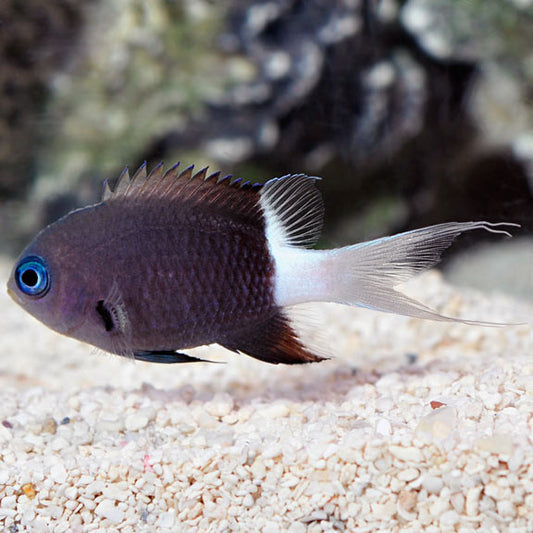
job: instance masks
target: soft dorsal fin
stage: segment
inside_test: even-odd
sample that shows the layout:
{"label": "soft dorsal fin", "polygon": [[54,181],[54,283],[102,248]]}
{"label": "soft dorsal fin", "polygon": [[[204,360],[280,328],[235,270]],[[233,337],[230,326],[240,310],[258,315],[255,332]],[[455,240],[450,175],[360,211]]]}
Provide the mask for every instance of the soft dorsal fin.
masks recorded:
{"label": "soft dorsal fin", "polygon": [[102,201],[107,202],[119,199],[138,200],[166,200],[171,204],[178,201],[180,205],[200,204],[206,206],[217,206],[221,208],[226,208],[233,213],[237,213],[256,216],[260,215],[259,198],[258,192],[263,185],[244,182],[239,179],[232,180],[231,175],[221,176],[221,172],[207,173],[207,167],[195,173],[194,166],[190,166],[180,172],[179,163],[175,165],[165,172],[162,164],[157,165],[148,174],[145,162],[131,178],[127,166],[119,177],[114,188],[110,187],[109,183],[105,181]]}
{"label": "soft dorsal fin", "polygon": [[279,245],[303,247],[310,247],[316,244],[322,229],[324,213],[324,208],[321,194],[314,184],[320,178],[303,174],[295,174],[269,180],[262,188],[260,192],[261,198],[261,205],[265,213],[267,239],[274,246]]}

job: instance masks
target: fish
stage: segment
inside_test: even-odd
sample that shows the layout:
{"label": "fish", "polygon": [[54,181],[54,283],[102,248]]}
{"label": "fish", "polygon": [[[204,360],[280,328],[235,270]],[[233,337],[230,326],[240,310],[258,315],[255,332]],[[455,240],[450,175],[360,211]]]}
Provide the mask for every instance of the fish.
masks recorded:
{"label": "fish", "polygon": [[293,173],[258,184],[189,167],[181,171],[178,164],[165,171],[161,163],[148,172],[145,163],[131,176],[127,167],[112,188],[106,180],[101,201],[73,211],[41,230],[16,260],[7,285],[8,293],[21,307],[51,329],[105,351],[143,361],[167,364],[204,361],[185,352],[192,348],[213,343],[268,363],[301,364],[321,361],[327,357],[304,344],[288,311],[294,306],[309,302],[332,302],[425,319],[472,324],[491,324],[442,315],[398,290],[398,286],[439,262],[441,255],[461,233],[478,229],[510,236],[511,223],[491,223],[484,221],[444,223],[352,245],[326,250],[314,248],[323,228],[324,203],[318,186],[319,177]]}

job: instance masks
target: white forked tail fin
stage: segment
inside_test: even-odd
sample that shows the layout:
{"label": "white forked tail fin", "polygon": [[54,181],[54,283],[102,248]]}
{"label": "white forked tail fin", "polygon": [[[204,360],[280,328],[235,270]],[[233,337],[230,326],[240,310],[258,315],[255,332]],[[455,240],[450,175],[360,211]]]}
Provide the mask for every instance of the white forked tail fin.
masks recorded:
{"label": "white forked tail fin", "polygon": [[444,316],[395,289],[397,286],[438,263],[442,254],[461,233],[476,229],[482,229],[490,232],[512,236],[503,228],[520,227],[516,224],[506,223],[470,222],[461,223],[453,222],[440,224],[329,251],[326,261],[328,270],[339,283],[328,284],[328,299],[341,303],[414,317],[434,320],[459,322],[477,325],[495,325],[491,323],[467,320]]}
{"label": "white forked tail fin", "polygon": [[314,183],[319,178],[298,174],[272,179],[261,188],[261,207],[264,213],[267,239],[275,265],[274,296],[276,302],[280,307],[315,301],[326,301],[335,302],[420,318],[480,325],[498,325],[493,323],[465,320],[444,316],[397,290],[398,286],[420,273],[436,265],[444,252],[461,233],[477,229],[510,236],[506,230],[520,225],[511,223],[467,222],[454,222],[435,225],[350,246],[329,250],[316,250],[304,249],[315,244],[320,233],[324,211],[321,196]]}
{"label": "white forked tail fin", "polygon": [[326,301],[335,302],[414,317],[442,321],[459,322],[475,325],[498,325],[493,323],[461,319],[442,315],[402,293],[397,287],[413,277],[437,264],[442,254],[462,232],[478,229],[511,236],[503,227],[519,227],[515,224],[479,222],[453,223],[436,225],[333,250],[309,250],[288,246],[276,246],[272,248],[276,264],[275,298],[278,305],[286,306],[313,301]]}

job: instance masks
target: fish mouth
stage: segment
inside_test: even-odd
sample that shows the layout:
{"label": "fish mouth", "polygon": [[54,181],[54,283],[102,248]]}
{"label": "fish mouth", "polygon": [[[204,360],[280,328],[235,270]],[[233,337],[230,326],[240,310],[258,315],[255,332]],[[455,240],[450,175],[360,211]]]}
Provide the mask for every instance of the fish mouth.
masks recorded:
{"label": "fish mouth", "polygon": [[[72,320],[58,317],[50,317],[46,320],[44,320],[37,314],[30,311],[30,314],[53,330],[57,331],[57,332],[70,337],[76,338],[76,333],[86,324],[87,319],[84,313],[83,315],[72,324]],[[24,299],[12,285],[12,281],[9,281],[6,287],[6,291],[10,298],[21,307],[26,308]]]}

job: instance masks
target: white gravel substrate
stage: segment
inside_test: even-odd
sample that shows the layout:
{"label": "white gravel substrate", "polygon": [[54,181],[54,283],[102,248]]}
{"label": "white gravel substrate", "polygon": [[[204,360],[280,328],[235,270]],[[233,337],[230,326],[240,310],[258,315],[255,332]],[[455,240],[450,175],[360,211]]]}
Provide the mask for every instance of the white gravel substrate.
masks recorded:
{"label": "white gravel substrate", "polygon": [[[100,353],[49,331],[13,304],[2,289],[0,293],[0,522],[5,531],[58,532],[107,531],[261,531],[265,532],[374,531],[533,531],[533,332],[530,326],[488,328],[428,322],[333,305],[316,306],[321,331],[335,359],[319,364],[297,367],[271,366],[215,347],[199,349],[200,355],[227,361],[226,365],[210,364],[164,366],[136,363]],[[409,290],[443,312],[472,318],[520,321],[532,317],[532,309],[505,298],[452,289],[433,271],[412,284]],[[1,260],[0,281],[8,277],[8,262]]]}

